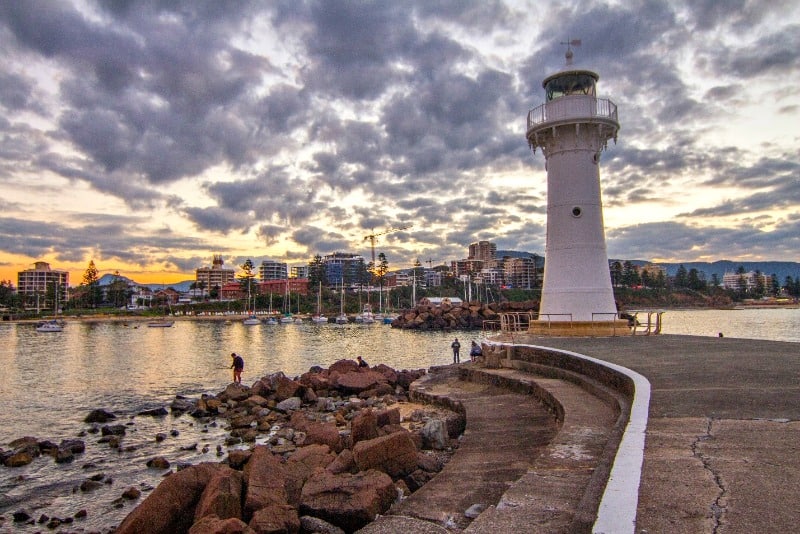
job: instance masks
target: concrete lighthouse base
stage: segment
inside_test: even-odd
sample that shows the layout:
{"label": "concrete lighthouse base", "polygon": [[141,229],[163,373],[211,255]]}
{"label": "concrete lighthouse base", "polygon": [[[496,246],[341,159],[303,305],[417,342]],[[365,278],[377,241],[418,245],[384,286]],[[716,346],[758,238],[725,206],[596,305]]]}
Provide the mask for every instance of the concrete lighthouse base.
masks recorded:
{"label": "concrete lighthouse base", "polygon": [[618,336],[630,335],[631,331],[628,320],[585,321],[556,321],[536,320],[530,322],[528,332],[532,334],[542,336],[565,337],[595,337]]}

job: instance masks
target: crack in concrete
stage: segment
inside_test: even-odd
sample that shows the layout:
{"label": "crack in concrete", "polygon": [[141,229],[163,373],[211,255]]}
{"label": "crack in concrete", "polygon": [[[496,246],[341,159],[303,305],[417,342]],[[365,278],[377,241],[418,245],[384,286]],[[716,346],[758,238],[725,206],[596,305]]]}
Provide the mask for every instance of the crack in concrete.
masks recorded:
{"label": "crack in concrete", "polygon": [[704,469],[710,473],[718,489],[718,494],[710,506],[712,522],[712,534],[717,534],[723,523],[723,517],[726,511],[726,502],[727,490],[724,484],[720,473],[712,467],[710,458],[702,453],[699,449],[701,443],[713,439],[713,428],[714,418],[708,418],[705,434],[699,435],[691,445],[692,455],[700,461]]}

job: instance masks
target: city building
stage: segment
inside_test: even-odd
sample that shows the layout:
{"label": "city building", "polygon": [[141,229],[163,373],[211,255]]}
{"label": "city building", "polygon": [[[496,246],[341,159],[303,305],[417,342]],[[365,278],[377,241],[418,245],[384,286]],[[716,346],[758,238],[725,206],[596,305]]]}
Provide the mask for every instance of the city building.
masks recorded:
{"label": "city building", "polygon": [[531,257],[505,257],[503,260],[503,272],[505,285],[509,287],[527,289],[535,288],[537,280],[535,258]]}
{"label": "city building", "polygon": [[468,248],[468,260],[478,260],[483,262],[483,268],[491,268],[495,267],[496,257],[496,251],[497,249],[496,244],[488,241],[481,241],[470,244]]}
{"label": "city building", "polygon": [[365,262],[363,257],[359,255],[340,252],[336,252],[325,256],[322,259],[325,270],[325,274],[329,285],[334,286],[343,283],[346,285],[352,285],[364,282],[367,274]]}
{"label": "city building", "polygon": [[211,268],[205,267],[196,269],[196,278],[195,280],[198,285],[202,285],[203,290],[208,291],[214,288],[221,288],[235,281],[235,269],[223,268],[224,262],[221,255],[214,254]]}
{"label": "city building", "polygon": [[67,299],[68,295],[69,275],[67,271],[53,270],[47,262],[39,261],[34,263],[34,267],[17,273],[17,293],[23,297],[23,306],[27,308],[46,309],[55,309],[54,297],[61,306]]}
{"label": "city building", "polygon": [[309,278],[310,269],[309,265],[301,265],[297,266],[292,266],[290,269],[290,278]]}
{"label": "city building", "polygon": [[762,283],[761,287],[766,288],[770,287],[771,281],[771,276],[751,271],[746,273],[736,273],[726,272],[723,276],[722,284],[725,289],[751,291],[757,288],[759,283]]}
{"label": "city building", "polygon": [[271,260],[263,260],[259,268],[259,277],[261,281],[274,280],[282,280],[288,278],[288,271],[287,264]]}

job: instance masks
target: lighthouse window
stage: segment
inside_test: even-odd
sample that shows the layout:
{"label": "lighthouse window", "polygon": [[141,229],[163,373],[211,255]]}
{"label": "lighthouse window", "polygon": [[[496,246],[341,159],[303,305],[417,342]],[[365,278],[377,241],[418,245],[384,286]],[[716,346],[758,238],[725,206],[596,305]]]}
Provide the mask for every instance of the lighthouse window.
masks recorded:
{"label": "lighthouse window", "polygon": [[572,215],[577,218],[581,216],[582,212],[581,208],[576,206],[572,208]]}
{"label": "lighthouse window", "polygon": [[596,82],[595,78],[588,74],[578,73],[569,73],[554,78],[547,82],[545,87],[547,102],[563,96],[574,95],[587,95],[596,96],[595,86]]}

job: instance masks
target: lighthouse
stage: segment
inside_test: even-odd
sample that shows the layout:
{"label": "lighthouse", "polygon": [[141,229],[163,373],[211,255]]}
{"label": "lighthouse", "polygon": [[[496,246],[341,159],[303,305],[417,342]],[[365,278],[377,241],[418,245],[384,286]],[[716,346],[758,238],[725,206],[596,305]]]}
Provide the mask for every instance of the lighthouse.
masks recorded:
{"label": "lighthouse", "polygon": [[569,41],[566,56],[566,68],[544,79],[545,103],[528,112],[526,137],[532,150],[541,149],[546,159],[547,185],[547,225],[544,278],[538,321],[532,321],[531,330],[560,334],[586,335],[592,332],[606,334],[626,324],[617,320],[617,311],[612,289],[605,241],[599,169],[600,157],[610,139],[616,141],[619,125],[616,106],[611,100],[598,98],[596,92],[599,76],[596,72],[572,67],[572,46],[580,41]]}

